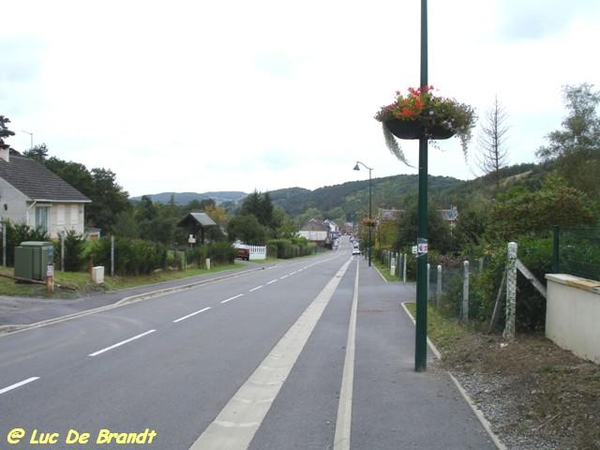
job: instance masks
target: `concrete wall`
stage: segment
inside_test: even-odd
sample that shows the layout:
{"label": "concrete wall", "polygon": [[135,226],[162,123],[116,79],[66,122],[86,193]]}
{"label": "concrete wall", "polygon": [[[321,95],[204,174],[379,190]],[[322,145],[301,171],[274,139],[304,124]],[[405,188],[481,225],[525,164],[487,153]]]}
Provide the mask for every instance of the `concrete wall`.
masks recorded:
{"label": "concrete wall", "polygon": [[546,336],[562,348],[569,350],[580,357],[600,364],[600,282],[563,274],[547,274],[547,293]]}

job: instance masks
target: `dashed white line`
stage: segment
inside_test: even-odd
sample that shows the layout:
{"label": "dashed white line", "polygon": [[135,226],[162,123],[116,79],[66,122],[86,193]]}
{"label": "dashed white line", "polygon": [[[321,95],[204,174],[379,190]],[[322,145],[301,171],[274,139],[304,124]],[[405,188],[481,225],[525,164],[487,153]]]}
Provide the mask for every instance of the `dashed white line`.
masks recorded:
{"label": "dashed white line", "polygon": [[153,329],[148,331],[128,339],[115,344],[90,354],[88,356],[92,357],[96,356],[113,349],[138,339],[156,331],[156,330]]}
{"label": "dashed white line", "polygon": [[219,303],[224,304],[228,302],[243,296],[245,294],[238,294],[238,295],[231,297],[227,299],[221,301],[221,302]]}
{"label": "dashed white line", "polygon": [[189,318],[206,311],[211,309],[211,307],[206,307],[202,309],[194,312],[185,316],[179,318],[175,320],[173,320],[173,323],[177,323],[184,320]]}
{"label": "dashed white line", "polygon": [[265,286],[262,285],[255,287],[249,290],[249,292],[253,292],[260,289],[264,287]]}
{"label": "dashed white line", "polygon": [[2,389],[0,389],[0,395],[27,384],[37,380],[41,377],[29,377],[31,378],[26,379]]}
{"label": "dashed white line", "polygon": [[279,278],[281,280],[282,280],[288,277],[290,275],[284,275]]}
{"label": "dashed white line", "polygon": [[253,373],[238,390],[212,422],[191,446],[188,450],[204,450],[227,449],[246,450],[249,446],[284,384],[296,362],[337,288],[351,260],[347,261],[288,330]]}
{"label": "dashed white line", "polygon": [[278,281],[277,279],[274,279],[270,281],[265,284],[270,285]]}

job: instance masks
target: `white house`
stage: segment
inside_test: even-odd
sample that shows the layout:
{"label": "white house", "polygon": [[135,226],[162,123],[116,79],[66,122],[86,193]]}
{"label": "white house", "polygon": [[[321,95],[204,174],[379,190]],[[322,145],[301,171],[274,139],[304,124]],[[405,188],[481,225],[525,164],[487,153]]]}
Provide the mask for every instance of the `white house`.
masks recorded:
{"label": "white house", "polygon": [[312,218],[299,230],[298,235],[301,237],[305,237],[308,241],[313,242],[320,246],[326,246],[331,245],[332,238],[331,237],[331,228],[329,224],[320,219]]}
{"label": "white house", "polygon": [[91,203],[90,199],[45,167],[32,159],[17,155],[10,155],[8,148],[0,150],[0,221],[9,221],[16,224],[25,224],[34,229],[40,228],[48,233],[51,239],[56,239],[61,232],[73,230],[78,234],[84,234],[85,203]]}

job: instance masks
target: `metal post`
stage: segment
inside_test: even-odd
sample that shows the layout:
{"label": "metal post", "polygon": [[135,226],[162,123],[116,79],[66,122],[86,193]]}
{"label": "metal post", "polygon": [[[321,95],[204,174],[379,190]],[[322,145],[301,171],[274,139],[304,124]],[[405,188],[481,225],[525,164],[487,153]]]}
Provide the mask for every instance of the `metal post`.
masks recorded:
{"label": "metal post", "polygon": [[[417,255],[416,329],[415,344],[415,371],[425,371],[427,366],[427,290],[426,281],[428,240],[428,219],[427,215],[428,207],[428,141],[426,136],[421,136],[419,140],[418,194]],[[421,0],[421,49],[420,86],[423,90],[428,85],[427,44],[427,0]]]}
{"label": "metal post", "polygon": [[2,258],[2,264],[5,268],[6,266],[6,237],[7,227],[6,223],[1,223],[0,221],[0,229],[2,232],[2,247],[3,251]]}
{"label": "metal post", "polygon": [[363,163],[359,161],[357,161],[355,166],[353,170],[360,170],[359,164],[361,165],[369,171],[369,208],[368,231],[368,247],[367,251],[368,265],[371,266],[371,258],[372,232],[372,228],[371,224],[372,218],[372,204],[371,200],[372,190],[372,182],[371,171],[374,170]]}
{"label": "metal post", "polygon": [[369,268],[371,265],[371,261],[372,255],[371,257],[372,247],[372,219],[371,196],[372,185],[371,172],[372,168],[369,168],[369,220],[368,243],[369,247],[368,248],[368,262]]}
{"label": "metal post", "polygon": [[503,333],[503,337],[508,340],[514,339],[515,335],[515,323],[516,301],[517,266],[517,244],[511,241],[508,245],[507,278],[506,291],[506,319],[505,328]]}
{"label": "metal post", "polygon": [[66,233],[63,231],[60,236],[61,246],[60,262],[61,272],[65,272],[65,261],[64,263],[65,257],[65,241]]}
{"label": "metal post", "polygon": [[463,290],[462,311],[462,321],[468,321],[469,317],[469,261],[464,261],[463,264],[464,268],[463,277]]}
{"label": "metal post", "polygon": [[22,132],[23,132],[30,135],[30,149],[28,150],[33,150],[33,132],[29,132],[29,131],[22,130]]}
{"label": "metal post", "polygon": [[436,300],[436,306],[439,307],[442,291],[442,267],[441,265],[437,265],[437,279]]}
{"label": "metal post", "polygon": [[111,260],[111,277],[114,277],[114,268],[115,264],[114,259],[114,235],[111,235],[111,248],[110,252]]}

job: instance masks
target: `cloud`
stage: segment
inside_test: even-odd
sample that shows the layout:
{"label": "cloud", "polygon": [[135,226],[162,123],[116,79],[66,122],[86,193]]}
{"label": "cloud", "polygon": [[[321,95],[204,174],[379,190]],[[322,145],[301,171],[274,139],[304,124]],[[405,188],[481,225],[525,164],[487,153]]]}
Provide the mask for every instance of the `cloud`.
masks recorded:
{"label": "cloud", "polygon": [[577,17],[584,16],[588,13],[598,13],[598,4],[589,0],[571,0],[567,2],[562,0],[506,0],[498,3],[499,29],[501,34],[512,40],[526,40],[539,39],[556,35],[567,31]]}
{"label": "cloud", "polygon": [[[297,186],[311,189],[362,178],[351,169],[357,159],[365,162],[377,177],[416,172],[397,161],[386,149],[379,123],[372,118],[381,105],[389,103],[395,92],[419,84],[419,2],[380,0],[361,2],[308,0],[292,4],[275,0],[217,2],[108,0],[98,4],[69,0],[45,1],[27,0],[8,3],[2,12],[9,18],[0,30],[1,114],[9,117],[16,132],[10,144],[19,151],[29,148],[30,136],[17,130],[34,132],[34,143],[46,143],[52,156],[114,171],[121,185],[134,196],[161,191],[268,190]],[[532,161],[547,132],[559,126],[563,111],[561,87],[584,81],[600,85],[599,65],[585,49],[598,39],[598,8],[580,0],[563,4],[498,0],[489,2],[429,0],[429,80],[441,93],[473,105],[481,115],[497,96],[506,107],[511,126],[511,161]],[[459,143],[454,138],[431,150],[430,174],[472,178],[469,165],[464,163]],[[409,160],[416,164],[417,150],[414,141],[402,143]],[[537,16],[547,29],[533,31],[525,26]]]}

